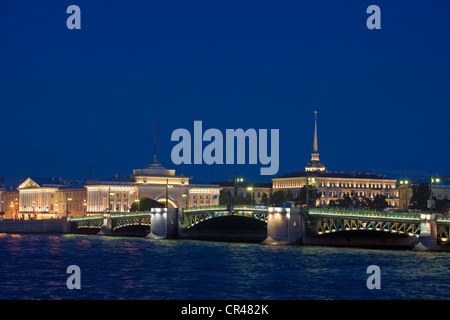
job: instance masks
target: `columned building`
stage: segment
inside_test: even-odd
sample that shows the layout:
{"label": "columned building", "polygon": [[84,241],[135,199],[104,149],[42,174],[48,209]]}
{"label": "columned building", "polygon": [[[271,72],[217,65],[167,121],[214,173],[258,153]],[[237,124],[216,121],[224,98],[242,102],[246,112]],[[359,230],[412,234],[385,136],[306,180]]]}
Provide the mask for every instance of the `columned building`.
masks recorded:
{"label": "columned building", "polygon": [[205,184],[206,185],[190,184],[190,177],[176,174],[175,170],[171,169],[167,169],[160,164],[154,155],[153,160],[145,167],[141,169],[133,169],[133,175],[122,178],[116,176],[110,179],[99,181],[90,181],[85,185],[87,192],[87,214],[96,214],[102,212],[127,212],[133,203],[139,199],[146,198],[150,198],[167,205],[170,208],[201,207],[206,206],[219,205],[219,196],[221,187],[217,185]]}
{"label": "columned building", "polygon": [[85,215],[87,202],[86,195],[86,190],[81,183],[71,183],[53,178],[40,178],[28,177],[17,189],[19,192],[18,199],[9,201],[11,204],[11,208],[15,209],[16,204],[18,209],[14,211],[14,216],[8,217],[11,219],[42,219],[59,218],[67,216],[75,217]]}
{"label": "columned building", "polygon": [[378,194],[385,196],[388,204],[391,208],[399,208],[399,192],[397,186],[397,180],[387,178],[385,175],[365,172],[347,172],[327,171],[325,165],[319,160],[317,129],[317,113],[315,110],[315,124],[312,157],[305,167],[305,171],[293,172],[285,175],[281,177],[273,178],[273,192],[280,190],[291,190],[295,196],[299,195],[302,188],[308,184],[311,188],[315,188],[320,193],[320,197],[316,201],[316,206],[327,206],[331,200],[335,201],[347,195],[352,196],[364,197],[372,200]]}
{"label": "columned building", "polygon": [[56,197],[58,189],[64,185],[59,180],[43,178],[32,178],[30,177],[23,181],[17,189],[19,190],[19,219],[35,219],[50,218],[55,212],[57,201]]}
{"label": "columned building", "polygon": [[66,217],[74,217],[109,212],[128,212],[132,204],[142,198],[150,198],[173,208],[198,207],[219,205],[220,186],[209,184],[190,184],[190,177],[182,175],[176,175],[175,170],[164,168],[156,159],[156,154],[153,160],[145,168],[133,170],[133,175],[119,179],[117,175],[110,179],[94,181],[73,182],[52,178],[38,178],[30,177],[21,183],[17,190],[6,191],[4,188],[0,188],[0,215],[5,219],[46,219]]}

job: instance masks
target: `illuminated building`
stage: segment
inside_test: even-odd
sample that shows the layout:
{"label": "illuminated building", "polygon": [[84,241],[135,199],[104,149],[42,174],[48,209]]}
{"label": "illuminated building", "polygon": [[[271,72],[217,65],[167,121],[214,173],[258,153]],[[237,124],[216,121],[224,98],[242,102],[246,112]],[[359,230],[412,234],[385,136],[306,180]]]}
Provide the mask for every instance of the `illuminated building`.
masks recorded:
{"label": "illuminated building", "polygon": [[365,172],[347,172],[327,171],[324,165],[319,159],[317,133],[317,112],[315,112],[315,124],[313,150],[311,160],[306,166],[304,171],[287,174],[281,177],[273,178],[273,192],[280,190],[291,190],[295,197],[299,195],[301,189],[308,183],[311,188],[315,188],[320,193],[320,197],[316,201],[316,206],[327,206],[331,200],[337,201],[346,195],[362,197],[372,199],[379,194],[385,196],[389,206],[393,208],[398,208],[399,204],[399,193],[397,187],[397,180],[387,178],[384,175]]}
{"label": "illuminated building", "polygon": [[195,207],[217,205],[219,204],[219,194],[221,189],[219,186],[210,184],[201,185],[195,184],[190,184],[190,177],[182,175],[176,175],[175,170],[164,168],[156,159],[156,154],[153,159],[145,168],[132,170],[134,175],[120,178],[117,175],[113,178],[100,181],[89,181],[85,186],[87,190],[87,213],[112,212],[127,212],[133,203],[139,199],[146,198],[150,198],[164,204],[171,208],[176,208]]}
{"label": "illuminated building", "polygon": [[18,218],[19,200],[19,192],[16,190],[2,190],[4,191],[0,191],[3,203],[3,209],[2,209],[4,213],[3,218],[6,219],[11,219]]}
{"label": "illuminated building", "polygon": [[[411,206],[411,199],[413,195],[413,186],[419,186],[421,183],[429,185],[429,177],[422,177],[409,180],[400,180],[398,184],[399,196],[399,208],[406,211],[406,208]],[[450,176],[441,176],[439,180],[433,183],[432,191],[433,191],[434,206],[436,205],[436,201],[443,200],[445,199],[450,200]]]}
{"label": "illuminated building", "polygon": [[19,191],[18,212],[14,213],[14,218],[23,219],[41,219],[58,218],[66,216],[81,216],[86,214],[86,190],[81,183],[71,183],[60,179],[50,178],[39,178],[29,177],[16,189]]}

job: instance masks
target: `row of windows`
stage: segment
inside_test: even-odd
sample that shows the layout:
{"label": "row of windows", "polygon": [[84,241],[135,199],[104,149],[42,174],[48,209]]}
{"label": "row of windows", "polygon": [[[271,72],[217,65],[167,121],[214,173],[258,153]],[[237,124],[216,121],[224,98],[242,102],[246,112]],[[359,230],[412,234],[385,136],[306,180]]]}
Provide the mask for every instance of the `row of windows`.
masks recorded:
{"label": "row of windows", "polygon": [[[351,196],[355,195],[361,197],[373,197],[377,195],[378,194],[383,194],[379,192],[370,192],[354,191],[350,192],[334,191],[320,191],[320,196],[323,197],[330,197],[332,198],[343,197],[346,195],[351,197]],[[384,194],[387,198],[394,198],[395,196],[394,194],[389,192]],[[291,191],[293,192],[294,197],[296,197],[300,195],[300,191],[295,190]],[[398,193],[397,196],[398,198]]]}
{"label": "row of windows", "polygon": [[441,200],[444,199],[449,199],[450,201],[449,193],[444,193],[446,194],[440,193],[434,193],[437,199]]}
{"label": "row of windows", "polygon": [[[210,195],[205,195],[199,194],[201,195],[192,194],[194,200],[196,200],[198,197],[199,195],[200,200],[204,199],[206,198],[207,200],[210,199]],[[217,198],[217,196],[216,195],[212,195],[213,199]]]}
{"label": "row of windows", "polygon": [[[369,183],[364,183],[342,182],[317,182],[317,186],[325,188],[325,187],[338,188],[358,188],[365,189],[363,188],[374,189],[395,189],[395,184]],[[302,187],[307,184],[303,181],[289,181],[285,182],[275,182],[275,186],[279,188],[288,187]]]}

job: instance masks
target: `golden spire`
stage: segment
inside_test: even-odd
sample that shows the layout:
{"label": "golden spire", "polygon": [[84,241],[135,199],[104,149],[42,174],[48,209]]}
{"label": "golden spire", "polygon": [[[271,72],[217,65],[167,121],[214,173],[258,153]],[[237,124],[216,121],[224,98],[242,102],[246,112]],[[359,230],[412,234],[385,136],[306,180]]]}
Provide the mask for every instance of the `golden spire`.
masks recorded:
{"label": "golden spire", "polygon": [[313,149],[313,153],[318,153],[318,148],[317,131],[317,111],[314,111],[315,117],[315,127],[314,136]]}

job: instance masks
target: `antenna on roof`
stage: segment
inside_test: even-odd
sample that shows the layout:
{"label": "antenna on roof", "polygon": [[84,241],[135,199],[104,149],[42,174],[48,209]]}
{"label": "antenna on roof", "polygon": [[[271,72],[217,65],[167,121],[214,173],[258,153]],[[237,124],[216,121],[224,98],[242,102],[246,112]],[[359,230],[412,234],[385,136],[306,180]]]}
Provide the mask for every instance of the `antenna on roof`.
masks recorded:
{"label": "antenna on roof", "polygon": [[154,140],[154,150],[153,159],[153,163],[157,163],[156,154],[156,121],[154,121],[153,130],[154,128],[154,134],[153,132]]}

